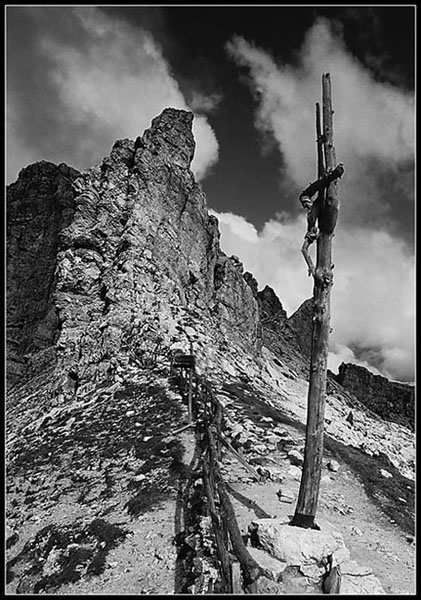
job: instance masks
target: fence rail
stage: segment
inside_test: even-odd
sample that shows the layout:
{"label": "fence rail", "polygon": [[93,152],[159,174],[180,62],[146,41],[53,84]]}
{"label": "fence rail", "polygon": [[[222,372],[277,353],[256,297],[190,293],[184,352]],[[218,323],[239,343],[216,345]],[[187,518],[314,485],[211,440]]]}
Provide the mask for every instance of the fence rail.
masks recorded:
{"label": "fence rail", "polygon": [[257,580],[263,573],[262,569],[249,553],[242,537],[235,513],[221,473],[220,466],[223,446],[232,453],[254,478],[260,481],[260,476],[232,446],[223,433],[223,408],[216,396],[210,383],[195,372],[195,361],[193,355],[178,355],[171,360],[171,373],[172,377],[181,368],[181,376],[188,394],[189,417],[194,425],[197,438],[200,446],[203,484],[207,506],[213,529],[217,554],[222,593],[255,593]]}

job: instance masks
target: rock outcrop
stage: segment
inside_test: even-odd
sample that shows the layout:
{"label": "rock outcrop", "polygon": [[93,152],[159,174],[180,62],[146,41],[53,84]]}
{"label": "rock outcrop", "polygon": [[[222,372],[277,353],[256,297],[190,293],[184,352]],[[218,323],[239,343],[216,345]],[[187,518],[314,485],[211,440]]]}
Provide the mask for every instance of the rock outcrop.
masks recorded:
{"label": "rock outcrop", "polygon": [[274,290],[270,286],[266,286],[262,291],[257,291],[257,283],[251,274],[245,274],[246,279],[253,290],[259,306],[259,314],[262,327],[262,336],[264,345],[274,353],[282,362],[287,362],[293,371],[307,377],[309,370],[309,360],[311,352],[312,322],[312,299],[306,300],[289,318]]}
{"label": "rock outcrop", "polygon": [[[304,582],[313,584],[314,593],[332,593],[343,595],[353,594],[384,595],[385,591],[379,581],[370,568],[358,564],[350,559],[350,552],[344,542],[342,534],[328,522],[319,520],[318,525],[320,529],[306,529],[290,526],[289,518],[277,518],[267,519],[263,518],[252,522],[250,526],[260,545],[267,553],[271,561],[269,565],[273,564],[275,559],[280,562],[271,569],[273,578],[282,584],[283,574],[290,568],[298,568],[295,577],[297,583],[302,579],[301,587],[305,590]],[[329,590],[326,585],[329,574],[337,570],[337,589]],[[264,568],[268,563],[266,557],[262,559],[260,554],[255,557]],[[282,591],[286,584],[279,586],[278,592],[288,594],[288,590]],[[327,569],[329,562],[334,566],[332,570]]]}
{"label": "rock outcrop", "polygon": [[312,333],[313,303],[313,299],[311,298],[304,301],[288,320],[287,325],[298,348],[302,355],[303,355],[308,361],[311,355]]}
{"label": "rock outcrop", "polygon": [[44,363],[55,359],[54,345],[59,335],[60,321],[53,297],[56,284],[56,272],[60,233],[72,222],[75,206],[71,184],[80,173],[64,164],[57,165],[43,161],[29,166],[22,170],[17,181],[8,187],[7,195],[7,381],[10,386],[21,379],[24,372],[28,370],[30,358],[37,355],[38,366],[41,370]]}
{"label": "rock outcrop", "polygon": [[391,381],[382,376],[373,374],[363,367],[348,363],[343,363],[339,366],[338,373],[335,377],[336,381],[363,403],[368,408],[386,420],[396,422],[413,430],[415,426],[415,388],[407,384]]}
{"label": "rock outcrop", "polygon": [[110,155],[101,164],[80,174],[64,165],[37,164],[21,172],[18,181],[8,189],[9,252],[8,257],[9,283],[8,320],[10,385],[55,364],[59,378],[55,380],[57,393],[73,393],[78,386],[115,374],[131,352],[141,357],[151,353],[157,343],[170,347],[174,333],[174,312],[179,307],[208,316],[224,336],[253,352],[257,348],[259,323],[257,302],[243,277],[243,268],[237,259],[227,257],[220,251],[217,219],[208,215],[205,196],[190,170],[195,144],[191,128],[193,115],[186,111],[166,109],[137,141],[121,140],[115,143]]}

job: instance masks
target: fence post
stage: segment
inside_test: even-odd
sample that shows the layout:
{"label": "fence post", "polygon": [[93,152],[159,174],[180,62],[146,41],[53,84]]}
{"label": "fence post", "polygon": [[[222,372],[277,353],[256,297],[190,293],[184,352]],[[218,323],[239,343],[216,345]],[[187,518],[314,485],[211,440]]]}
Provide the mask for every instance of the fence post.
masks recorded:
{"label": "fence post", "polygon": [[191,367],[190,367],[189,371],[188,388],[188,402],[189,420],[191,423],[193,416],[192,395],[192,379],[193,371]]}

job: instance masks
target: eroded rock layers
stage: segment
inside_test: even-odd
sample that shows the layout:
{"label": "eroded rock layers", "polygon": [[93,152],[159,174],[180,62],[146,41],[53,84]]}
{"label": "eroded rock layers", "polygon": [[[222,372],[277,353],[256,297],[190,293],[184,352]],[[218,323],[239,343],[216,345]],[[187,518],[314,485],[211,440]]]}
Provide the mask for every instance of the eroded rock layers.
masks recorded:
{"label": "eroded rock layers", "polygon": [[407,427],[414,428],[415,420],[415,388],[410,385],[397,382],[391,381],[384,377],[372,373],[365,368],[360,366],[348,363],[341,363],[338,374],[335,378],[344,388],[348,390],[368,408],[373,411],[384,419],[396,422]]}
{"label": "eroded rock layers", "polygon": [[109,156],[98,166],[81,173],[65,166],[42,162],[22,170],[18,179],[8,190],[8,383],[12,385],[54,364],[59,376],[55,385],[57,393],[71,393],[81,384],[114,374],[132,351],[140,356],[152,351],[157,343],[170,345],[174,310],[181,306],[195,312],[198,319],[206,315],[226,338],[247,347],[252,352],[257,348],[259,323],[257,302],[243,277],[243,268],[239,261],[225,256],[220,250],[217,220],[208,215],[205,196],[189,168],[196,147],[191,128],[193,115],[187,111],[167,109],[152,121],[150,129],[134,141],[125,139],[115,143]]}

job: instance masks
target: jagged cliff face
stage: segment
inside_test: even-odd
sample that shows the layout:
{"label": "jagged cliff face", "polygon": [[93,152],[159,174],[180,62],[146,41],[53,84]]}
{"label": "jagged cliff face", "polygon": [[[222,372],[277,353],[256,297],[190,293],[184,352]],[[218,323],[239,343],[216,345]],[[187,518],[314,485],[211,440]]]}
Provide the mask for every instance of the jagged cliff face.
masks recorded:
{"label": "jagged cliff face", "polygon": [[226,342],[240,344],[253,353],[258,348],[258,304],[245,280],[241,263],[224,255],[219,248],[219,233],[216,219],[208,215],[204,194],[189,168],[194,154],[195,144],[191,129],[193,114],[166,108],[141,138],[116,142],[109,156],[98,166],[80,174],[66,166],[40,162],[22,171],[18,181],[8,189],[8,218],[10,225],[8,264],[8,288],[9,384],[54,365],[60,377],[55,380],[58,393],[73,393],[78,386],[114,375],[124,367],[131,352],[141,357],[153,352],[157,343],[169,348],[177,337],[177,316],[180,310],[208,320]]}
{"label": "jagged cliff face", "polygon": [[50,163],[42,162],[23,169],[17,182],[9,186],[7,193],[7,316],[8,383],[12,383],[19,380],[27,369],[29,356],[38,355],[40,368],[43,359],[48,362],[53,359],[54,352],[53,348],[59,333],[59,320],[57,308],[53,300],[53,294],[56,284],[57,256],[60,232],[70,224],[74,215],[75,205],[71,184],[79,173],[64,164],[58,166]]}
{"label": "jagged cliff face", "polygon": [[368,408],[376,413],[382,418],[399,423],[414,430],[415,420],[415,391],[414,387],[407,384],[391,381],[386,378],[379,375],[375,375],[363,367],[347,363],[341,363],[338,374],[335,378],[338,383],[348,390]]}
{"label": "jagged cliff face", "polygon": [[260,320],[262,327],[262,339],[266,347],[270,349],[281,362],[287,363],[292,371],[306,377],[309,372],[309,362],[311,353],[312,333],[312,299],[306,300],[289,319],[277,295],[271,287],[267,286],[261,291],[257,291],[257,283],[250,273],[246,273],[245,277],[251,287],[258,302]]}

